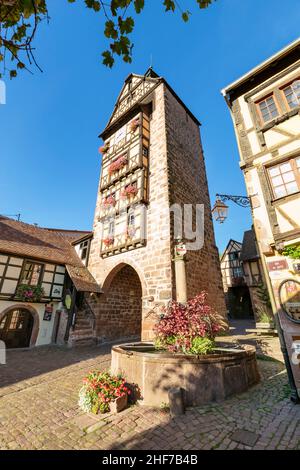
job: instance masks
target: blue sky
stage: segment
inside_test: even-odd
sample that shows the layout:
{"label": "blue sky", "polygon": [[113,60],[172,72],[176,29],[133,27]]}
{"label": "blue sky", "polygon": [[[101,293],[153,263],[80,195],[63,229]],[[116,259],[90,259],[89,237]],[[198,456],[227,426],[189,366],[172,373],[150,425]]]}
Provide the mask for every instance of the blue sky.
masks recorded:
{"label": "blue sky", "polygon": [[[299,0],[285,0],[283,9],[283,0],[219,0],[207,10],[199,11],[192,0],[181,0],[192,12],[190,22],[186,24],[181,21],[179,14],[164,14],[161,0],[146,0],[145,12],[138,17],[132,38],[135,45],[133,63],[128,65],[119,60],[111,71],[101,64],[101,51],[106,48],[106,41],[102,33],[103,17],[85,9],[82,0],[70,5],[66,0],[48,0],[51,22],[40,26],[36,42],[36,57],[44,72],[35,71],[34,76],[24,72],[15,80],[7,80],[7,104],[0,107],[0,153],[1,165],[0,188],[0,213],[7,214],[21,213],[23,221],[50,227],[90,229],[92,225],[100,167],[98,134],[105,126],[125,77],[131,72],[143,74],[148,68],[152,54],[154,69],[166,79],[202,123],[201,129],[211,198],[217,193],[245,194],[245,188],[231,119],[220,89],[298,37],[299,33],[300,9]],[[230,237],[241,241],[244,230],[251,226],[250,211],[231,204],[227,223],[215,226],[217,244],[222,251]]]}

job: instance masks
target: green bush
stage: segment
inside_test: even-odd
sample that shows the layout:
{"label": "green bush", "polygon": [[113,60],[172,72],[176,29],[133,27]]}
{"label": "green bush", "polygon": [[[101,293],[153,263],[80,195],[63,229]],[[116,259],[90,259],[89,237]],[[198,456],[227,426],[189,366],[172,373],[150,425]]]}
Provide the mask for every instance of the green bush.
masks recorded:
{"label": "green bush", "polygon": [[215,344],[214,340],[211,339],[207,337],[197,337],[192,339],[191,347],[188,352],[188,354],[202,355],[207,354],[213,351]]}
{"label": "green bush", "polygon": [[300,259],[300,245],[292,245],[294,246],[289,246],[285,247],[285,248],[282,252],[282,254],[289,257],[293,259]]}

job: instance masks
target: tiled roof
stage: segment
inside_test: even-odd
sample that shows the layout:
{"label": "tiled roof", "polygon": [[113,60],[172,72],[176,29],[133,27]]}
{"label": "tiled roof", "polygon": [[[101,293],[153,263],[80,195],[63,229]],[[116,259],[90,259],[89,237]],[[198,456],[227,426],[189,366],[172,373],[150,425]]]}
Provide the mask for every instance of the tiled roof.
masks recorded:
{"label": "tiled roof", "polygon": [[66,265],[68,270],[77,290],[89,292],[101,292],[100,288],[93,277],[88,270],[82,263],[75,250],[71,244],[72,240],[59,232],[59,230],[50,230],[21,222],[2,216],[0,216],[0,252],[23,257],[31,258],[43,261]]}
{"label": "tiled roof", "polygon": [[50,231],[33,225],[17,221],[6,217],[0,216],[0,251],[12,254],[63,264],[69,264],[81,266],[82,264],[69,240],[57,232]]}
{"label": "tiled roof", "polygon": [[88,236],[92,235],[92,233],[91,231],[71,230],[63,229],[51,228],[47,228],[43,227],[44,230],[47,230],[53,232],[58,233],[63,236],[68,238],[69,240],[73,242],[74,241],[82,238]]}
{"label": "tiled roof", "polygon": [[93,277],[86,267],[83,266],[81,267],[66,265],[66,268],[77,290],[83,292],[88,292],[101,293],[102,291],[99,285],[98,285]]}

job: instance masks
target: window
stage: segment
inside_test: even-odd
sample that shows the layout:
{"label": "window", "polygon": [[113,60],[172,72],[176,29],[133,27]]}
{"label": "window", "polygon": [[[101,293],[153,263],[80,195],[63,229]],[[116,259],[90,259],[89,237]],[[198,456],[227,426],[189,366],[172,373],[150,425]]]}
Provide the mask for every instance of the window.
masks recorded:
{"label": "window", "polygon": [[82,260],[84,260],[88,257],[87,256],[89,241],[88,240],[85,241],[80,243],[80,256]]}
{"label": "window", "polygon": [[236,278],[243,277],[244,273],[243,275],[243,269],[240,267],[234,267],[233,270],[233,277]]}
{"label": "window", "polygon": [[114,235],[115,227],[115,223],[113,219],[112,221],[109,222],[109,227],[108,231],[109,237],[112,237],[113,239]]}
{"label": "window", "polygon": [[229,260],[234,261],[234,260],[238,260],[239,258],[239,252],[233,252],[229,253]]}
{"label": "window", "polygon": [[257,103],[257,104],[259,111],[260,116],[264,124],[265,123],[266,123],[277,117],[279,114],[273,95],[270,95],[264,99]]}
{"label": "window", "polygon": [[128,226],[134,226],[135,224],[135,216],[134,212],[130,212],[129,211],[128,216],[127,222]]}
{"label": "window", "polygon": [[42,265],[27,261],[26,260],[24,267],[21,277],[20,283],[23,284],[34,285],[34,286],[38,285],[38,284],[40,280],[42,269]]}
{"label": "window", "polygon": [[289,108],[292,109],[296,107],[300,106],[300,80],[299,81],[299,78],[283,89],[284,94],[288,104]]}
{"label": "window", "polygon": [[274,195],[276,199],[298,192],[300,189],[300,157],[295,158],[297,159],[293,159],[275,166],[268,169],[270,179]]}

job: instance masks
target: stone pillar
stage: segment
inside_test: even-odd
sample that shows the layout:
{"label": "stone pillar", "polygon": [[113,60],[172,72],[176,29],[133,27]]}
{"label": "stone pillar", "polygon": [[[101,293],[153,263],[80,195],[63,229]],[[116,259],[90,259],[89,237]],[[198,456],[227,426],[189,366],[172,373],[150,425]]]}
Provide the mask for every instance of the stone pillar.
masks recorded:
{"label": "stone pillar", "polygon": [[185,245],[181,242],[177,242],[175,245],[175,255],[174,259],[175,267],[175,271],[176,293],[176,300],[181,303],[187,303],[187,292],[186,269],[186,258],[185,260],[186,252]]}

